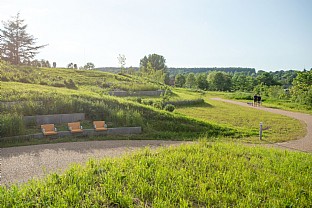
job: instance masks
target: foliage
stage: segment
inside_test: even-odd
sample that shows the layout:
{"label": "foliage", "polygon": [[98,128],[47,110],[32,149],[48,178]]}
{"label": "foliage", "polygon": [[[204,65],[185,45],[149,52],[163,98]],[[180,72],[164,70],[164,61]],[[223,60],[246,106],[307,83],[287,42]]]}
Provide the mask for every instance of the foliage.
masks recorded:
{"label": "foliage", "polygon": [[119,54],[119,56],[117,57],[119,65],[120,65],[121,73],[124,73],[125,71],[126,58],[124,54]]}
{"label": "foliage", "polygon": [[164,108],[164,110],[171,112],[173,112],[175,110],[175,106],[171,104],[166,104]]}
{"label": "foliage", "polygon": [[312,201],[311,183],[312,177],[312,159],[310,154],[269,149],[261,147],[248,147],[241,145],[218,143],[214,144],[202,142],[197,144],[157,149],[156,151],[145,149],[136,154],[114,159],[110,158],[99,161],[91,160],[84,166],[74,165],[63,174],[54,173],[42,180],[29,182],[20,186],[14,185],[10,187],[0,187],[0,201],[3,207],[148,207],[312,207]]}
{"label": "foliage", "polygon": [[11,114],[5,113],[7,114],[1,113],[0,116],[0,138],[2,137],[9,136],[22,135],[25,133],[25,129],[24,122],[22,116],[19,115],[15,113],[9,113]]}
{"label": "foliage", "polygon": [[255,77],[244,75],[246,74],[240,73],[235,73],[232,78],[232,89],[235,91],[240,91],[251,92],[257,84],[257,81]]}
{"label": "foliage", "polygon": [[207,78],[209,85],[209,89],[219,91],[230,91],[231,89],[232,82],[231,81],[231,77],[230,75],[223,72],[219,72],[215,71],[210,73],[209,74]]}
{"label": "foliage", "polygon": [[185,86],[188,88],[195,88],[196,86],[196,81],[195,74],[193,73],[189,73],[186,77],[186,81]]}
{"label": "foliage", "polygon": [[167,74],[167,70],[166,61],[164,57],[160,55],[156,54],[149,54],[147,58],[147,56],[144,56],[140,61],[140,72],[142,76],[145,76],[157,82],[168,84],[169,80],[169,75]]}
{"label": "foliage", "polygon": [[38,50],[46,46],[47,45],[36,46],[36,39],[31,35],[26,32],[27,26],[24,22],[24,20],[20,19],[20,13],[16,13],[18,14],[11,19],[4,23],[4,29],[0,29],[1,34],[0,35],[2,37],[0,40],[0,58],[11,63],[15,65],[24,64],[30,64],[31,61],[35,56],[38,52]]}
{"label": "foliage", "polygon": [[177,74],[175,77],[175,86],[178,87],[184,87],[186,80],[185,76],[182,74]]}
{"label": "foliage", "polygon": [[291,90],[293,96],[292,99],[296,102],[312,107],[312,68],[310,71],[298,72],[298,76],[294,79],[293,86],[293,87]]}
{"label": "foliage", "polygon": [[196,74],[196,84],[197,89],[204,90],[208,90],[209,86],[207,79],[207,75],[202,73],[203,74]]}
{"label": "foliage", "polygon": [[255,68],[246,68],[234,67],[230,67],[226,68],[220,67],[206,68],[207,67],[203,68],[168,68],[168,73],[169,71],[170,75],[184,74],[193,73],[195,74],[200,73],[209,73],[213,71],[218,71],[227,73],[231,73],[235,74],[236,73],[242,73],[246,75],[251,75],[256,73],[256,72]]}
{"label": "foliage", "polygon": [[91,62],[86,63],[83,68],[83,69],[88,70],[94,69],[95,67],[95,65]]}

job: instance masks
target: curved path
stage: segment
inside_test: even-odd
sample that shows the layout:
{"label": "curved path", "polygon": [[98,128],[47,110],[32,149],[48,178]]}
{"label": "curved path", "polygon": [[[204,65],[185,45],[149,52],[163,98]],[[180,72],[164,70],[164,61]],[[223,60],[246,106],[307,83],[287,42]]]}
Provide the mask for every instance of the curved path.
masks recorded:
{"label": "curved path", "polygon": [[301,151],[312,152],[312,115],[296,112],[292,112],[283,110],[264,107],[254,107],[246,104],[246,103],[218,98],[212,98],[210,99],[234,104],[246,107],[248,107],[261,110],[283,115],[294,118],[298,120],[302,121],[306,124],[307,132],[306,136],[303,138],[298,140],[294,140],[286,142],[273,144],[273,146],[280,147],[284,147],[284,148],[300,150]]}
{"label": "curved path", "polygon": [[122,155],[147,146],[153,148],[161,146],[175,145],[183,143],[183,141],[170,141],[148,140],[108,140],[106,141],[99,141],[77,142],[66,143],[48,144],[16,147],[4,148],[0,149],[1,162],[0,167],[1,185],[7,185],[11,183],[21,183],[33,178],[40,178],[52,172],[60,173],[67,169],[70,164],[75,163],[83,164],[91,158],[117,157]]}

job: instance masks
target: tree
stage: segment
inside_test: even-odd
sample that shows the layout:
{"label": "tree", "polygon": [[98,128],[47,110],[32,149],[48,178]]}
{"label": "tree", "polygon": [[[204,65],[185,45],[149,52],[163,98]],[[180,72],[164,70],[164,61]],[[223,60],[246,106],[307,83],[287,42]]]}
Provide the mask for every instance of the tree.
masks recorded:
{"label": "tree", "polygon": [[165,63],[166,61],[164,57],[160,55],[156,54],[149,54],[148,57],[144,56],[140,61],[140,72],[142,76],[146,76],[155,81],[160,82],[167,84],[169,84],[169,77],[167,71],[167,67]]}
{"label": "tree", "polygon": [[230,75],[228,74],[227,73],[214,71],[214,72],[209,73],[208,77],[207,78],[209,85],[211,90],[222,91],[230,91],[231,89],[232,84],[231,79],[232,79]]}
{"label": "tree", "polygon": [[74,64],[73,66],[73,63],[69,63],[67,66],[67,68],[73,68]]}
{"label": "tree", "polygon": [[263,71],[259,70],[261,71],[258,71],[257,75],[256,79],[257,78],[259,84],[263,83],[263,84],[268,86],[277,85],[281,85],[280,83],[276,81],[271,73]]}
{"label": "tree", "polygon": [[185,86],[188,88],[195,88],[196,84],[195,74],[193,73],[189,73],[186,78],[186,81]]}
{"label": "tree", "polygon": [[177,74],[175,77],[175,86],[178,87],[183,87],[186,81],[186,79],[184,75],[182,74]]}
{"label": "tree", "polygon": [[200,73],[202,74],[197,74],[196,77],[196,82],[197,88],[202,90],[206,90],[208,89],[208,85],[207,76],[205,73]]}
{"label": "tree", "polygon": [[53,62],[53,68],[56,68],[56,62]]}
{"label": "tree", "polygon": [[126,58],[124,54],[118,54],[120,55],[117,57],[119,65],[120,63],[121,73],[124,73],[125,70]]}
{"label": "tree", "polygon": [[93,63],[89,62],[83,67],[83,68],[87,70],[90,70],[95,68],[95,65]]}
{"label": "tree", "polygon": [[293,82],[293,86],[291,90],[293,96],[293,100],[302,104],[308,105],[308,106],[312,107],[312,69],[309,71],[298,72],[298,74],[296,78],[295,78]]}
{"label": "tree", "polygon": [[20,13],[16,13],[18,14],[11,19],[6,22],[3,22],[4,28],[0,30],[0,58],[13,64],[18,65],[22,63],[30,63],[33,58],[40,52],[37,51],[47,45],[36,46],[36,38],[26,32],[27,26],[24,22],[24,20],[20,19]]}

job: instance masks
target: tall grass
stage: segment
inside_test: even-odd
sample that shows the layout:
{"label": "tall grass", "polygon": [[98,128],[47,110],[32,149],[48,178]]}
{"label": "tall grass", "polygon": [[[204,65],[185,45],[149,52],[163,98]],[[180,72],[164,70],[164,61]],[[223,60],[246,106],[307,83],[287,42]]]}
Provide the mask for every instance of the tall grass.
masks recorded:
{"label": "tall grass", "polygon": [[23,117],[15,113],[11,114],[5,114],[1,113],[0,116],[0,138],[3,137],[8,136],[23,135],[25,132],[25,127],[23,119]]}
{"label": "tall grass", "polygon": [[61,175],[53,174],[40,181],[33,181],[20,186],[13,185],[9,188],[0,187],[0,202],[3,207],[103,207],[312,207],[312,156],[308,154],[261,148],[253,148],[230,144],[219,143],[213,144],[203,142],[198,144],[152,150],[146,149],[136,154],[117,159],[107,159],[100,161],[90,160],[85,167],[76,165]]}
{"label": "tall grass", "polygon": [[160,139],[167,139],[190,138],[205,134],[211,137],[216,136],[226,136],[237,137],[243,133],[237,130],[208,123],[209,122],[198,121],[189,117],[173,114],[134,102],[119,98],[107,95],[100,95],[87,91],[83,91],[67,89],[62,89],[46,86],[38,88],[38,85],[6,82],[4,86],[3,94],[6,101],[15,101],[24,100],[25,102],[20,103],[8,108],[3,107],[3,111],[9,113],[17,113],[21,115],[55,114],[56,113],[86,113],[86,117],[91,120],[95,120],[100,119],[108,122],[112,122],[114,127],[123,126],[142,126],[144,132],[149,133],[151,137],[155,136]]}

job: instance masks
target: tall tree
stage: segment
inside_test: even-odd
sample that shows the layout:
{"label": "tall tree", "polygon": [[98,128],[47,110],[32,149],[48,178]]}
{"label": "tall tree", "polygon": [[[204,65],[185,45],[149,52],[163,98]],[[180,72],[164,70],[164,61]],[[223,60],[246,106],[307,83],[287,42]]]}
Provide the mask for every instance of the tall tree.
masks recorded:
{"label": "tall tree", "polygon": [[203,73],[199,73],[201,74],[198,74],[194,77],[196,77],[196,82],[197,88],[203,90],[207,90],[209,85],[208,84],[207,78],[207,74]]}
{"label": "tall tree", "polygon": [[175,77],[175,86],[178,87],[183,87],[186,81],[186,79],[184,75],[182,74],[177,74]]}
{"label": "tall tree", "polygon": [[195,74],[191,72],[191,73],[188,74],[186,78],[186,81],[185,86],[188,88],[195,88],[196,86],[196,81]]}
{"label": "tall tree", "polygon": [[0,58],[13,64],[17,65],[23,63],[30,63],[33,58],[40,52],[37,51],[47,45],[36,46],[36,38],[26,32],[27,26],[28,25],[24,24],[24,19],[20,19],[20,14],[18,14],[8,21],[3,23],[4,28],[0,30],[0,36],[2,37],[0,40]]}
{"label": "tall tree", "polygon": [[140,69],[141,75],[146,76],[154,80],[154,81],[161,82],[167,84],[168,84],[169,80],[169,77],[167,71],[167,67],[165,63],[166,61],[164,57],[160,55],[156,54],[149,54],[148,57],[144,56],[140,61]]}
{"label": "tall tree", "polygon": [[121,69],[121,73],[124,73],[125,71],[126,58],[124,54],[119,54],[118,58],[117,56],[118,62],[119,64]]}

